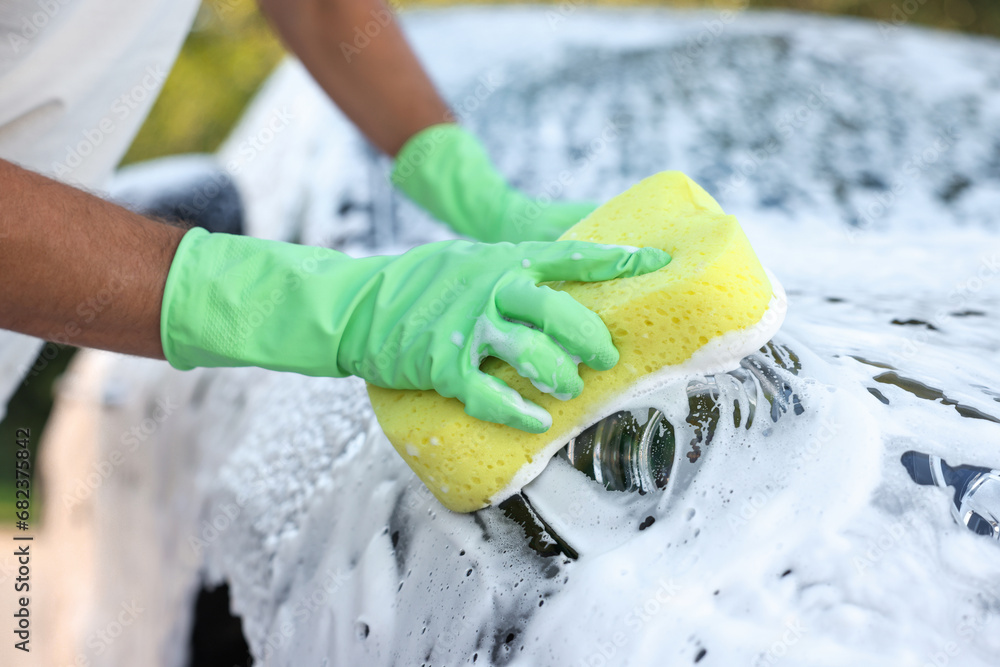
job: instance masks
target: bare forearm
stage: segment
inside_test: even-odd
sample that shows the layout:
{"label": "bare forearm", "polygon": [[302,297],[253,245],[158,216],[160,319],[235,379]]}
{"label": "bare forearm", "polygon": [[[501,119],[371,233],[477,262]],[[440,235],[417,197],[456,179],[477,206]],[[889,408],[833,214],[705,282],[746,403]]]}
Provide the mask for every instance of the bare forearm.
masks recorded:
{"label": "bare forearm", "polygon": [[159,332],[161,299],[171,261],[185,230],[148,219],[82,191],[48,179],[0,159],[0,319],[0,327],[50,340],[156,358],[164,359]]}
{"label": "bare forearm", "polygon": [[[447,106],[436,90],[406,41],[395,18],[381,0],[260,0],[261,7],[288,46],[300,59],[316,80],[344,112],[375,145],[390,156],[394,156],[410,136],[429,126],[448,121],[451,117]],[[364,34],[367,25],[373,34],[361,48],[355,43],[357,27]]]}

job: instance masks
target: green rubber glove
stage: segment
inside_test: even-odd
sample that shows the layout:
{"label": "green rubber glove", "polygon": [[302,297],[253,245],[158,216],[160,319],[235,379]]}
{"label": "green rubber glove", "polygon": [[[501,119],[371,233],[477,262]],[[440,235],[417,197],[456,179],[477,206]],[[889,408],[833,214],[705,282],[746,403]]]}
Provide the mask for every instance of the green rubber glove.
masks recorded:
{"label": "green rubber glove", "polygon": [[391,178],[394,185],[425,210],[463,235],[487,242],[551,241],[592,212],[597,205],[591,202],[557,202],[545,198],[533,199],[510,187],[493,165],[479,141],[471,134],[456,124],[442,124],[426,128],[409,139],[397,155]]}
{"label": "green rubber glove", "polygon": [[643,274],[663,267],[671,258],[659,249],[636,249],[574,241],[493,245],[451,240],[420,246],[400,256],[380,256],[355,259],[332,250],[208,232],[195,227],[182,238],[169,272],[162,302],[161,337],[166,359],[183,371],[199,366],[255,366],[316,376],[359,376],[376,385],[389,388],[433,390],[462,401],[469,416],[542,433],[552,424],[549,414],[502,382],[478,370],[482,360],[491,355],[503,359],[543,390],[567,399],[583,391],[576,364],[581,359],[594,369],[609,369],[619,360],[605,323],[567,294],[536,283],[557,280],[596,281]]}

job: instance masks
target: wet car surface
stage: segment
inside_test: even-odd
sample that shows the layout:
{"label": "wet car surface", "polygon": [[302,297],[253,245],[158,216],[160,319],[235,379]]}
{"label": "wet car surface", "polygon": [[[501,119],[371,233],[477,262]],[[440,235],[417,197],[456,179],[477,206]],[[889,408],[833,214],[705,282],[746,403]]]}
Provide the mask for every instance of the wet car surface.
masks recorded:
{"label": "wet car surface", "polygon": [[[789,317],[775,339],[728,374],[691,377],[651,393],[633,416],[633,430],[656,409],[671,431],[669,454],[664,424],[641,493],[622,468],[603,470],[579,437],[511,502],[464,516],[444,510],[396,455],[376,424],[361,381],[309,378],[250,369],[172,371],[164,365],[124,358],[106,363],[104,448],[111,449],[164,398],[181,407],[147,436],[94,501],[104,534],[116,537],[111,562],[146,562],[163,574],[153,580],[134,567],[104,579],[102,606],[132,595],[166,600],[148,615],[148,634],[114,644],[104,665],[146,654],[153,664],[183,664],[184,652],[171,640],[191,630],[193,596],[203,583],[225,583],[253,656],[267,665],[637,664],[923,664],[953,641],[964,664],[991,664],[1000,646],[1000,565],[995,544],[952,520],[945,491],[913,483],[899,459],[912,449],[959,462],[1000,468],[1000,235],[998,231],[1000,114],[1000,51],[995,44],[899,27],[889,39],[873,24],[785,15],[746,15],[725,24],[718,14],[483,9],[416,14],[409,21],[416,42],[463,122],[484,139],[501,169],[529,193],[604,199],[662,168],[684,170],[737,215],[765,264],[780,278],[789,295]],[[388,161],[377,155],[322,98],[294,63],[277,72],[218,157],[223,166],[236,159],[251,233],[367,254],[392,252],[449,235],[388,187]],[[297,121],[251,160],[240,160],[239,144],[285,107]],[[937,70],[953,73],[950,86],[930,79]]]}

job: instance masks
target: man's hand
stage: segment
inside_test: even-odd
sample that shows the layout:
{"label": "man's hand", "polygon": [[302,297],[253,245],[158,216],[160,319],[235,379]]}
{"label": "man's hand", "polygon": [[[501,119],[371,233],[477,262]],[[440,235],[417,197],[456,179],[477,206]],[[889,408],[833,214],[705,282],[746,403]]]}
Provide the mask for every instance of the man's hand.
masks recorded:
{"label": "man's hand", "polygon": [[260,5],[286,43],[330,97],[374,145],[397,160],[392,181],[416,203],[460,233],[481,241],[552,241],[596,208],[593,202],[556,202],[532,199],[509,187],[474,137],[454,124],[455,118],[408,45],[392,11],[380,0],[260,0]]}
{"label": "man's hand", "polygon": [[552,418],[538,405],[527,401],[503,382],[478,370],[487,355],[506,361],[541,390],[567,400],[584,389],[576,366],[581,360],[596,370],[610,369],[619,357],[604,322],[568,295],[537,284],[544,281],[594,281],[635,276],[657,270],[669,262],[669,255],[655,248],[634,249],[575,241],[492,245],[453,240],[421,246],[400,256],[354,259],[332,250],[206,232],[197,228],[189,232],[178,248],[163,298],[162,336],[167,359],[177,368],[250,365],[320,376],[356,375],[385,388],[433,390],[462,401],[469,415],[537,433],[548,429]]}
{"label": "man's hand", "polygon": [[441,124],[422,131],[408,141],[397,157],[392,176],[393,183],[416,203],[460,233],[484,242],[554,241],[569,228],[591,213],[597,206],[591,202],[564,202],[530,198],[510,186],[493,165],[479,141],[456,124]]}

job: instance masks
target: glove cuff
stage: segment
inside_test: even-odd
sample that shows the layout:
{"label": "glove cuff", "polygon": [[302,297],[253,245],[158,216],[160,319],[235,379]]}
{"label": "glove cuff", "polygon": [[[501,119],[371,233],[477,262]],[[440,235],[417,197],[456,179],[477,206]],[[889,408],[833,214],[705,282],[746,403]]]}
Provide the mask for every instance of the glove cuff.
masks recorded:
{"label": "glove cuff", "polygon": [[[174,368],[186,371],[196,367],[253,366],[306,374],[342,377],[348,374],[337,365],[337,348],[353,301],[334,289],[343,286],[351,295],[351,272],[363,267],[353,265],[354,260],[333,250],[217,233],[194,227],[181,240],[167,276],[161,309],[160,334],[165,357]],[[320,351],[312,341],[326,341]]]}
{"label": "glove cuff", "polygon": [[[161,304],[160,335],[164,354],[170,365],[179,370],[190,370],[200,365],[213,365],[199,363],[197,350],[192,348],[191,341],[197,339],[200,333],[196,317],[184,317],[182,303],[192,304],[190,281],[185,279],[191,271],[188,265],[192,256],[197,254],[197,248],[210,235],[204,228],[194,227],[183,236],[177,248],[168,273]],[[207,286],[201,284],[202,290]]]}
{"label": "glove cuff", "polygon": [[508,200],[514,193],[493,165],[483,146],[476,137],[457,124],[447,123],[428,127],[411,137],[397,155],[391,176],[392,183],[409,198],[436,218],[448,224],[457,232],[483,241],[494,242],[502,240],[504,213],[508,206]]}

